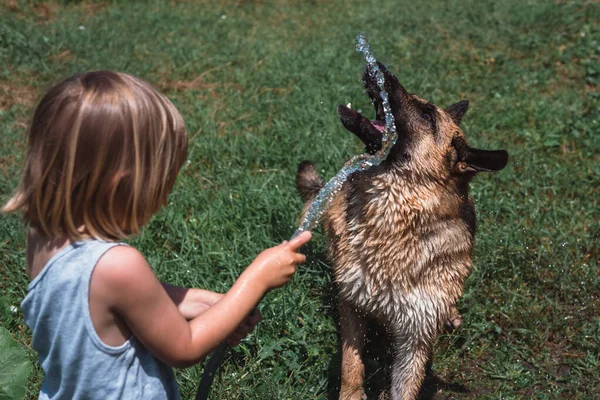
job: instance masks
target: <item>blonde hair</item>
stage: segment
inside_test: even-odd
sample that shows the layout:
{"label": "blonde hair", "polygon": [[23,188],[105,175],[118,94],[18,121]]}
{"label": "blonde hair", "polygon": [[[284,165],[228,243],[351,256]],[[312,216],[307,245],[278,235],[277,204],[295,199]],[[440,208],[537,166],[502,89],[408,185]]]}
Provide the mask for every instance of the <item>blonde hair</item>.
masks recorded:
{"label": "blonde hair", "polygon": [[149,84],[140,79],[123,73],[108,71],[94,71],[69,78],[50,89],[37,106],[28,133],[28,146],[20,184],[16,193],[3,207],[2,212],[22,211],[23,221],[49,237],[67,236],[73,241],[89,236],[113,241],[136,233],[167,200],[187,153],[187,135],[183,119],[172,103]]}

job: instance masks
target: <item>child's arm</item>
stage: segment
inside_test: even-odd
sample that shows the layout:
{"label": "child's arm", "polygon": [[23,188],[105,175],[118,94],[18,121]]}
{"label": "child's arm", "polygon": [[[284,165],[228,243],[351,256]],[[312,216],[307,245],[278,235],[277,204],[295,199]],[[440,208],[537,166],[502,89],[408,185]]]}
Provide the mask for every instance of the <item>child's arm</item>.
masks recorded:
{"label": "child's arm", "polygon": [[[168,295],[178,308],[184,318],[188,321],[198,316],[223,298],[224,294],[201,289],[180,287],[163,282],[162,285]],[[254,328],[262,319],[262,314],[256,308],[238,327],[234,333],[227,338],[226,342],[231,346],[237,346],[249,333],[253,332]]]}
{"label": "child's arm", "polygon": [[180,287],[168,283],[162,282],[162,286],[170,297],[186,320],[190,320],[196,317],[216,303],[225,295],[223,294],[201,289]]}
{"label": "child's arm", "polygon": [[228,292],[214,305],[190,321],[187,322],[154,274],[144,257],[134,248],[123,246],[114,247],[101,258],[92,277],[92,283],[96,288],[96,293],[101,293],[100,301],[105,302],[108,309],[124,319],[132,333],[149,351],[169,365],[180,367],[193,365],[201,360],[212,350],[232,334],[258,303],[265,293],[288,282],[296,271],[296,265],[305,262],[305,257],[295,251],[311,238],[310,233],[306,233],[289,242],[263,251],[241,275]]}

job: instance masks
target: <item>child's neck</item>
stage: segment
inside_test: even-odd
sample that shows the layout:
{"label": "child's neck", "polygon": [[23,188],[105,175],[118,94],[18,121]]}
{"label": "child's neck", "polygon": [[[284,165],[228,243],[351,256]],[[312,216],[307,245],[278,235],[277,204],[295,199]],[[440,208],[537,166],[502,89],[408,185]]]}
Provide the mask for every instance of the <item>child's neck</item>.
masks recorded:
{"label": "child's neck", "polygon": [[66,237],[49,238],[34,228],[29,228],[27,234],[26,267],[26,272],[30,280],[33,280],[39,274],[50,259],[62,249],[72,242]]}

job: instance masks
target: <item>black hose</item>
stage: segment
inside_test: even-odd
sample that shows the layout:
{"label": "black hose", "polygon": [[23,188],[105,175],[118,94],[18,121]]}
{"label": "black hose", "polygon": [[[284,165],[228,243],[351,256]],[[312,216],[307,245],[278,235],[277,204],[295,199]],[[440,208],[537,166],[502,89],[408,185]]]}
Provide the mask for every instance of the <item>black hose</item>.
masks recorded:
{"label": "black hose", "polygon": [[228,351],[229,347],[226,343],[223,343],[215,350],[211,354],[204,367],[202,378],[201,378],[195,400],[207,400],[209,395],[214,378],[223,362]]}

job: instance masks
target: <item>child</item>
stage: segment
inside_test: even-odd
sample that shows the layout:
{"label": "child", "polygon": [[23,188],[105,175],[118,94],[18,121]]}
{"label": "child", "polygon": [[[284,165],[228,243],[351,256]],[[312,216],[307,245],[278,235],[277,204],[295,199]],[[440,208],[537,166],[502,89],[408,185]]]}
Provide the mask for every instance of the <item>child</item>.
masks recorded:
{"label": "child", "polygon": [[224,340],[237,345],[261,318],[259,313],[250,314],[265,293],[288,282],[305,256],[295,252],[310,239],[310,232],[262,252],[241,275],[225,295],[197,289],[184,289],[160,283],[143,256],[135,249],[118,241],[138,232],[167,200],[179,170],[186,159],[187,136],[183,120],[171,102],[143,80],[121,73],[106,71],[95,71],[67,79],[50,90],[36,108],[28,134],[28,148],[21,182],[17,192],[3,208],[3,212],[20,211],[28,227],[26,271],[31,281],[28,294],[21,304],[25,319],[33,334],[32,346],[38,352],[45,374],[40,399],[135,399],[159,399],[180,397],[171,367],[185,367],[197,363]]}

